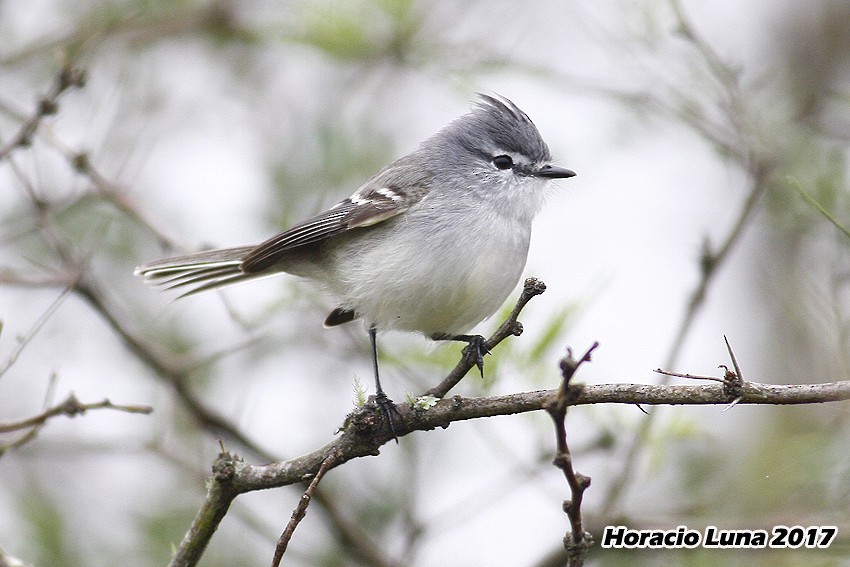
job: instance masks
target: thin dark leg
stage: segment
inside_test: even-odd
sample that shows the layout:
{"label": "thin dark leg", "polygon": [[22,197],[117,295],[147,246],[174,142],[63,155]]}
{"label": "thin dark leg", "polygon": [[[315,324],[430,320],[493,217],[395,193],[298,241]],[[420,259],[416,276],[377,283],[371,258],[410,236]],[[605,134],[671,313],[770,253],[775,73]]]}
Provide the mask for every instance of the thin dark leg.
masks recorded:
{"label": "thin dark leg", "polygon": [[389,428],[397,444],[398,442],[394,421],[394,414],[398,416],[398,411],[394,403],[385,393],[382,388],[380,383],[377,350],[376,329],[370,326],[369,334],[372,350],[374,374],[376,390],[375,402],[381,411],[382,415],[386,418]]}
{"label": "thin dark leg", "polygon": [[464,349],[463,353],[467,360],[476,366],[483,378],[484,355],[491,353],[483,336],[479,335],[452,335],[444,333],[438,333],[431,335],[432,340],[445,341],[460,341],[469,343]]}
{"label": "thin dark leg", "polygon": [[378,353],[377,350],[376,329],[374,327],[370,327],[369,334],[372,351],[374,375],[376,387],[376,396],[381,396],[386,397],[381,386],[379,378]]}

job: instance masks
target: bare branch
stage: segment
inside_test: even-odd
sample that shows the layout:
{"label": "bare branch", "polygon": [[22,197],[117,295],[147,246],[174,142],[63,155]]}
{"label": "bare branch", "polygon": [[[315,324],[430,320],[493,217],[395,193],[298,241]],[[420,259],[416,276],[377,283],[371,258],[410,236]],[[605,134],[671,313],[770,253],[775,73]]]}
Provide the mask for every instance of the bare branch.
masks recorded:
{"label": "bare branch", "polygon": [[336,459],[334,455],[331,455],[323,461],[318,471],[299,501],[285,530],[281,535],[277,544],[272,562],[272,567],[278,567],[297,526],[306,515],[306,511],[319,483],[327,471],[334,467]]}
{"label": "bare branch", "polygon": [[584,530],[581,512],[581,506],[584,492],[590,486],[591,478],[574,471],[572,464],[572,457],[567,443],[566,432],[566,413],[570,400],[580,394],[584,387],[569,384],[575,373],[584,362],[589,362],[593,351],[599,346],[596,341],[579,360],[575,360],[570,349],[560,365],[562,372],[562,382],[557,395],[546,404],[545,408],[555,423],[557,452],[552,463],[563,471],[571,493],[571,499],[564,501],[563,508],[569,519],[572,531],[565,536],[564,543],[568,553],[568,566],[573,567],[582,567],[588,551],[593,542],[592,536]]}
{"label": "bare branch", "polygon": [[149,414],[153,411],[152,407],[145,405],[117,405],[107,399],[97,402],[85,404],[80,401],[71,393],[64,401],[33,416],[18,421],[0,422],[0,433],[8,433],[28,429],[25,435],[14,441],[0,446],[0,456],[10,449],[18,447],[28,442],[36,436],[38,432],[51,418],[61,415],[72,417],[85,414],[87,411],[101,409],[110,409],[130,413]]}
{"label": "bare branch", "polygon": [[117,405],[107,399],[97,402],[85,404],[79,401],[72,393],[65,401],[34,416],[15,422],[0,422],[0,433],[4,433],[42,425],[50,418],[60,415],[71,417],[83,414],[90,410],[103,409],[110,409],[130,413],[151,414],[154,408],[146,405]]}
{"label": "bare branch", "polygon": [[[70,292],[70,288],[66,287],[61,292],[48,307],[36,320],[23,336],[19,337],[15,346],[6,361],[0,365],[0,377],[2,377],[15,363],[23,350],[30,342],[47,321],[56,311]],[[3,326],[0,326],[1,331]]]}

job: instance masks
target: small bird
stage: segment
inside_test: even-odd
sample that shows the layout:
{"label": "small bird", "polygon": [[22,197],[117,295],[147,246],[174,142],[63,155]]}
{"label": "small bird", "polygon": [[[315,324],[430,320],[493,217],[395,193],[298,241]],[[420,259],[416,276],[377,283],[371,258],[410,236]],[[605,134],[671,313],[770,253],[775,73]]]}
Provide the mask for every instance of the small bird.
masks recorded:
{"label": "small bird", "polygon": [[419,148],[386,166],[342,202],[256,245],[219,249],[160,260],[138,267],[135,272],[149,283],[188,290],[179,297],[284,272],[317,281],[337,299],[337,305],[324,322],[328,328],[362,318],[368,330],[372,351],[377,404],[387,418],[394,437],[393,413],[398,411],[381,387],[378,370],[376,333],[379,329],[419,332],[433,339],[468,342],[467,353],[483,373],[484,337],[464,333],[493,314],[516,286],[526,262],[533,218],[543,206],[545,186],[553,179],[574,177],[575,172],[552,164],[549,149],[529,117],[507,98],[480,94],[472,109],[420,144]]}

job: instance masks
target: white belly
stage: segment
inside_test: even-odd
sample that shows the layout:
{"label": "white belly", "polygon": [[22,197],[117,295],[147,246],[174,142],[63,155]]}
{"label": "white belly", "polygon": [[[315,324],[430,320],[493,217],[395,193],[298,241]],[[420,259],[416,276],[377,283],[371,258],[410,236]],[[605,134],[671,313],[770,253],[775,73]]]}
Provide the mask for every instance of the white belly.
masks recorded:
{"label": "white belly", "polygon": [[[380,329],[394,329],[421,332],[429,336],[435,333],[460,334],[466,332],[498,310],[517,283],[525,265],[531,228],[511,223],[510,230],[494,231],[493,226],[505,226],[505,219],[496,224],[485,218],[475,226],[466,227],[463,241],[447,237],[452,232],[433,227],[426,231],[417,226],[415,217],[404,228],[398,223],[390,223],[366,239],[359,239],[357,249],[341,250],[337,257],[339,265],[334,282],[328,282],[331,288],[340,295],[344,306],[353,309],[370,324]],[[416,238],[406,239],[407,245],[400,247],[393,233],[399,229],[415,234]]]}

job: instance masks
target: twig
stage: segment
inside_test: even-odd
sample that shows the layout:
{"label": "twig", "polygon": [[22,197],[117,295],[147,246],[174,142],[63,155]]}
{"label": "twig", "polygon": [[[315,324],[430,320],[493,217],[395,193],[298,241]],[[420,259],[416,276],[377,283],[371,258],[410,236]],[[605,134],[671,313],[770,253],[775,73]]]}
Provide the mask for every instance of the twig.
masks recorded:
{"label": "twig", "polygon": [[307,509],[319,483],[327,471],[334,467],[336,459],[334,455],[329,455],[322,463],[318,471],[301,497],[298,504],[292,514],[290,521],[278,540],[272,562],[272,567],[278,567],[296,528],[306,515]]}
{"label": "twig", "polygon": [[28,429],[25,435],[11,443],[0,445],[0,456],[10,449],[19,447],[34,438],[38,432],[47,422],[51,418],[61,415],[72,417],[84,414],[88,411],[100,409],[110,409],[130,413],[149,414],[153,411],[152,407],[145,405],[117,405],[106,399],[99,402],[85,404],[80,401],[71,393],[64,401],[33,416],[18,421],[0,422],[0,433],[8,433]]}
{"label": "twig", "polygon": [[572,457],[567,443],[565,422],[568,404],[582,392],[584,386],[575,386],[570,384],[572,377],[582,364],[590,361],[592,352],[600,345],[595,341],[579,360],[574,360],[570,348],[566,357],[561,361],[562,379],[561,386],[557,391],[557,395],[544,405],[555,425],[557,452],[552,463],[563,471],[571,492],[571,499],[564,501],[563,508],[569,519],[572,531],[565,536],[564,543],[568,553],[568,566],[573,567],[582,567],[586,554],[593,542],[592,536],[584,530],[581,512],[581,507],[584,491],[590,486],[591,478],[574,471],[572,464]]}
{"label": "twig", "polygon": [[19,129],[6,144],[0,147],[0,160],[4,159],[17,149],[29,145],[43,118],[56,113],[58,109],[58,99],[65,91],[73,87],[83,87],[87,78],[84,70],[74,66],[67,61],[58,74],[48,92],[39,99],[37,106],[30,117],[26,119]]}
{"label": "twig", "polygon": [[674,377],[679,377],[689,379],[715,381],[723,384],[724,391],[730,399],[730,403],[724,411],[729,409],[741,401],[745,384],[740,366],[726,335],[723,336],[732,363],[735,370],[731,371],[726,365],[721,364],[717,367],[725,369],[723,378],[711,376],[705,376],[673,372],[655,368],[654,372],[667,376]]}
{"label": "twig", "polygon": [[0,377],[2,377],[15,363],[23,350],[60,306],[71,291],[71,287],[65,287],[47,308],[36,320],[23,336],[19,337],[15,346],[6,361],[0,367]]}
{"label": "twig", "polygon": [[[486,342],[487,351],[491,350],[509,336],[519,336],[523,331],[522,325],[518,320],[518,316],[527,303],[534,297],[543,293],[546,288],[545,283],[533,276],[525,280],[522,292],[514,308],[508,317]],[[446,377],[441,383],[427,391],[425,395],[443,399],[449,391],[463,378],[474,365],[472,360],[464,356],[457,365]]]}
{"label": "twig", "polygon": [[0,434],[41,425],[53,416],[64,415],[72,417],[83,414],[87,411],[99,409],[110,409],[130,413],[149,414],[153,411],[152,407],[145,405],[117,405],[107,399],[97,402],[85,404],[79,401],[72,393],[63,402],[36,415],[19,421],[7,422],[0,422]]}

